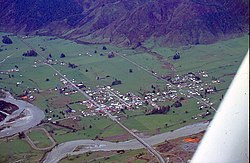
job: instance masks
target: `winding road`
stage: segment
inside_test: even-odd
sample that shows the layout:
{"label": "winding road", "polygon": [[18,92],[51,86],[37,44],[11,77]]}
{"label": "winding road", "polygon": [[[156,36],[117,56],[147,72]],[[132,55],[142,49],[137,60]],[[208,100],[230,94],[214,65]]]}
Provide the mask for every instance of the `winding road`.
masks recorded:
{"label": "winding road", "polygon": [[[30,130],[25,132],[26,138],[25,136],[26,141],[30,144],[33,149],[38,150],[49,150],[53,148],[56,144],[55,140],[54,140],[45,128],[34,128]],[[28,133],[32,132],[33,131],[37,131],[39,130],[43,132],[44,132],[51,142],[51,145],[43,148],[36,146],[34,141],[32,140],[31,139],[28,135]]]}
{"label": "winding road", "polygon": [[[108,117],[120,126],[135,138],[136,139],[130,140],[132,141],[124,142],[114,143],[102,141],[84,140],[74,141],[63,143],[67,145],[62,148],[58,148],[64,145],[63,144],[56,147],[52,151],[48,156],[45,161],[46,162],[57,162],[67,154],[73,151],[76,147],[80,145],[84,145],[89,148],[82,150],[84,151],[78,151],[83,153],[87,151],[112,150],[117,150],[124,149],[122,150],[145,148],[158,159],[159,162],[164,163],[166,163],[165,162],[164,158],[150,145],[154,145],[164,141],[171,138],[171,135],[176,137],[173,138],[178,138],[178,133],[173,132],[169,133],[165,136],[161,135],[157,137],[151,137],[151,139],[143,139],[138,136],[120,122],[106,110],[104,108],[103,110]],[[101,108],[101,105],[94,101],[90,96],[80,89],[64,75],[54,67],[52,65],[48,64],[46,64],[50,67],[69,83],[77,90],[94,104],[100,108]],[[181,135],[181,136],[190,135],[198,132],[195,131],[200,131],[200,128],[195,128],[188,131],[185,130],[187,127],[183,129],[185,132],[181,130],[176,130],[177,132],[180,131]],[[22,42],[30,48],[38,53],[38,55],[44,59],[46,59],[45,57],[38,52],[37,52],[35,48],[21,38],[19,37]],[[123,58],[136,65],[149,73],[154,76],[159,77],[151,73],[150,71],[139,65],[129,60],[126,57],[119,55]],[[205,128],[201,129],[205,131]],[[160,78],[163,80],[165,79]]]}
{"label": "winding road", "polygon": [[[102,151],[123,150],[132,150],[144,148],[144,147],[140,142],[135,139],[128,141],[115,143],[106,141],[95,140],[91,140],[87,139],[89,140],[81,140],[71,141],[64,143],[60,144],[57,146],[53,148],[51,152],[49,152],[44,161],[44,163],[55,163],[60,161],[60,160],[68,155],[77,155],[92,151]],[[205,123],[199,123],[183,127],[172,132],[168,132],[152,136],[147,138],[143,138],[143,142],[144,141],[151,146],[161,143],[167,140],[175,139],[181,137],[183,137],[198,133],[207,129],[209,123],[207,122]],[[78,151],[74,151],[77,147],[81,147]]]}
{"label": "winding road", "polygon": [[[103,109],[104,113],[113,121],[123,128],[126,131],[130,134],[142,145],[153,155],[157,158],[160,163],[165,163],[165,161],[163,157],[153,148],[142,139],[125,126],[120,122],[112,115],[105,109]],[[101,108],[102,108],[102,106],[96,102],[86,93],[79,88],[64,75],[59,71],[51,65],[49,64],[45,64],[47,65],[51,68],[56,72],[64,79],[70,84],[79,92],[88,99],[94,104],[98,107]],[[33,50],[37,52],[37,54],[45,60],[47,59],[41,54],[32,46],[28,43],[23,40],[23,39],[19,37],[20,40],[27,46]]]}

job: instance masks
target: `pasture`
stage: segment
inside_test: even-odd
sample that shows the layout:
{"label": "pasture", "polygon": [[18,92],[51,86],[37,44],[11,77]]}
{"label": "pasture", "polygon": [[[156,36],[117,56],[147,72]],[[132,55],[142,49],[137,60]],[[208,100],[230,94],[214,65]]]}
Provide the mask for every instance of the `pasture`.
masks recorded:
{"label": "pasture", "polygon": [[[82,44],[78,44],[72,41],[46,36],[30,36],[23,39],[38,51],[44,58],[40,56],[34,57],[25,57],[21,54],[30,49],[15,36],[10,34],[14,44],[6,45],[0,42],[0,88],[4,88],[16,96],[23,94],[26,90],[31,90],[33,96],[35,96],[35,100],[31,102],[39,107],[46,112],[46,119],[58,120],[66,117],[61,113],[70,107],[76,110],[76,114],[81,115],[81,111],[88,109],[84,106],[70,103],[87,99],[79,93],[70,94],[66,95],[59,92],[57,88],[61,87],[65,87],[61,81],[59,76],[48,66],[44,64],[45,58],[52,59],[55,64],[51,65],[76,83],[82,83],[92,89],[96,89],[96,86],[110,85],[116,79],[121,80],[122,84],[113,86],[113,88],[123,93],[132,92],[139,95],[138,91],[143,90],[150,90],[151,85],[159,85],[164,88],[165,83],[158,80],[154,77],[140,68],[117,55],[109,59],[108,55],[113,52],[121,54],[126,54],[125,57],[139,65],[144,67],[161,75],[167,75],[171,73],[178,74],[184,74],[190,72],[206,71],[209,75],[205,82],[210,82],[214,78],[219,79],[223,82],[217,86],[221,91],[215,94],[208,95],[213,102],[215,107],[219,106],[221,96],[224,95],[238,68],[247,51],[248,43],[248,37],[246,36],[216,43],[209,45],[200,45],[178,48],[168,48],[162,47],[148,43],[152,52],[156,52],[162,56],[163,60],[159,60],[157,57],[145,52],[118,47],[112,45],[90,44],[86,45]],[[189,124],[212,119],[214,113],[204,118],[197,116],[207,111],[198,108],[194,99],[188,99],[186,103],[180,108],[172,108],[171,111],[163,115],[145,115],[143,108],[133,111],[126,110],[126,117],[121,120],[124,125],[131,129],[135,129],[146,134],[153,134],[173,130]],[[78,122],[82,128],[81,130],[74,132],[68,129],[52,127],[54,139],[59,143],[79,139],[93,139],[97,136],[102,137],[107,137],[126,133],[120,127],[113,125],[112,121],[105,117],[93,117],[84,117]],[[165,67],[163,59],[176,67],[176,72],[173,72]],[[181,56],[180,60],[173,60],[172,58],[176,50],[180,52]],[[69,63],[77,65],[77,68],[69,68]],[[19,71],[15,72],[11,72],[11,70],[18,66]],[[170,104],[174,102],[171,101],[158,105]],[[7,34],[8,33],[0,33],[0,37]],[[66,55],[63,59],[61,56],[62,53]],[[199,117],[196,119],[192,119],[193,116]],[[33,91],[38,88],[39,92]],[[70,87],[67,91],[71,91]]]}

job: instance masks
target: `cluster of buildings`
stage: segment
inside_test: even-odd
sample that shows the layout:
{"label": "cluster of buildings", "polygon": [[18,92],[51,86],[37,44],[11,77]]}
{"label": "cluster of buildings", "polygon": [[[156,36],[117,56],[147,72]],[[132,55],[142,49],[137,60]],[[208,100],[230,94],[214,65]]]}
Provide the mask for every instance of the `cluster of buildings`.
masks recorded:
{"label": "cluster of buildings", "polygon": [[[133,109],[138,108],[143,105],[143,100],[138,96],[130,92],[125,94],[126,95],[120,94],[122,93],[118,91],[109,86],[104,86],[100,87],[96,87],[98,88],[94,90],[87,89],[85,92],[97,103],[102,107],[95,106],[90,100],[83,101],[82,104],[85,104],[89,109],[94,108],[96,112],[101,113],[101,114],[104,113],[104,109],[110,112],[119,112],[124,109]],[[82,111],[83,114],[87,114],[85,113],[88,112],[88,110],[85,111]]]}
{"label": "cluster of buildings", "polygon": [[13,69],[4,70],[0,71],[1,74],[6,74],[7,75],[12,72],[19,72],[19,69],[17,68],[11,68]]}
{"label": "cluster of buildings", "polygon": [[[187,98],[191,98],[191,97],[195,96],[203,101],[209,105],[214,105],[212,104],[214,103],[210,102],[209,97],[206,96],[209,94],[214,93],[218,91],[215,85],[216,84],[220,84],[220,81],[218,80],[217,79],[215,83],[214,81],[216,80],[212,80],[211,83],[206,82],[205,83],[203,79],[208,77],[208,75],[207,73],[203,71],[199,71],[198,73],[190,73],[182,75],[177,75],[173,78],[170,81],[170,82],[181,90],[181,94],[187,96]],[[196,104],[199,104],[201,109],[204,107],[206,107],[199,102]],[[182,93],[184,92],[188,92],[186,94]]]}
{"label": "cluster of buildings", "polygon": [[[93,99],[91,100],[84,100],[77,104],[81,105],[85,105],[88,109],[80,110],[81,114],[84,116],[94,116],[97,114],[104,114],[104,110],[112,113],[118,113],[124,109],[137,109],[142,108],[146,106],[151,105],[153,108],[160,109],[160,106],[157,104],[160,102],[170,101],[174,103],[182,98],[188,99],[193,97],[190,96],[196,96],[204,102],[197,102],[197,106],[199,109],[208,108],[203,104],[205,103],[209,105],[213,105],[213,104],[206,95],[207,94],[215,92],[214,86],[210,83],[204,83],[202,79],[208,77],[208,73],[202,72],[196,73],[198,74],[190,73],[182,75],[177,75],[170,79],[169,78],[169,83],[166,83],[166,89],[159,91],[153,92],[149,91],[144,93],[142,97],[130,92],[125,94],[123,94],[117,90],[112,87],[108,86],[99,86],[94,90],[84,87],[84,90],[87,95]],[[79,87],[84,85],[81,83],[76,85]],[[60,80],[65,84],[68,83],[64,80]],[[97,102],[101,106],[95,106]],[[180,92],[176,89],[184,90]],[[72,90],[72,94],[73,93],[77,92]],[[77,111],[73,110],[74,114]]]}
{"label": "cluster of buildings", "polygon": [[[200,71],[196,73],[191,72],[186,74],[181,75],[177,75],[167,78],[168,82],[166,82],[165,89],[161,90],[147,91],[143,92],[140,96],[130,92],[123,94],[117,90],[110,86],[98,86],[94,89],[87,88],[82,82],[78,83],[74,80],[70,81],[73,83],[80,89],[84,91],[92,100],[79,101],[75,104],[84,105],[86,109],[82,109],[76,110],[72,109],[65,111],[65,116],[80,115],[85,116],[89,116],[104,115],[105,111],[116,113],[123,111],[123,109],[137,109],[144,108],[149,105],[156,109],[160,109],[159,102],[166,102],[166,101],[174,103],[182,98],[188,99],[194,96],[198,98],[202,99],[203,102],[197,102],[197,108],[202,109],[208,107],[204,103],[210,105],[214,105],[206,95],[217,91],[216,87],[213,85],[221,83],[219,80],[214,80],[209,83],[204,81],[203,79],[208,78],[208,74],[204,71]],[[68,95],[73,94],[79,92],[68,81],[63,78],[60,78],[60,81],[63,85],[52,90],[56,91],[60,91],[61,94]],[[40,63],[37,60],[35,64]],[[53,64],[48,60],[49,64]],[[57,76],[56,72],[53,76]],[[99,103],[99,106],[95,105]]]}

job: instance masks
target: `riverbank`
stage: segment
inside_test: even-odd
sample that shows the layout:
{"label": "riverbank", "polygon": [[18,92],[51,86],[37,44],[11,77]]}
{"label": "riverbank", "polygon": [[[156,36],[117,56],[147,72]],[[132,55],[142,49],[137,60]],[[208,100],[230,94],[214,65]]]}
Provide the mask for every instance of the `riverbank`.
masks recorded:
{"label": "riverbank", "polygon": [[[44,163],[54,163],[59,161],[63,158],[70,154],[71,155],[76,155],[83,154],[87,152],[96,151],[102,151],[123,150],[132,150],[139,149],[143,148],[143,145],[138,142],[137,140],[133,139],[128,141],[115,143],[109,142],[107,141],[93,140],[87,139],[89,140],[81,140],[71,141],[64,143],[60,144],[57,146],[53,148],[51,152],[49,152],[44,161]],[[204,131],[208,127],[209,123],[205,122],[206,123],[199,123],[187,126],[184,127],[173,131],[174,132],[168,132],[156,135],[146,138],[142,139],[150,145],[155,145],[163,142],[169,140],[175,139],[181,137],[187,136],[198,133]],[[83,148],[80,148],[76,151],[73,150],[80,146]]]}
{"label": "riverbank", "polygon": [[8,115],[7,116],[4,120],[0,122],[0,128],[2,128],[0,131],[0,138],[11,136],[17,133],[22,132],[31,128],[37,125],[44,119],[45,115],[43,111],[37,107],[25,101],[15,99],[10,93],[6,92],[6,97],[4,98],[0,98],[0,100],[10,103],[17,106],[19,108],[12,113]]}

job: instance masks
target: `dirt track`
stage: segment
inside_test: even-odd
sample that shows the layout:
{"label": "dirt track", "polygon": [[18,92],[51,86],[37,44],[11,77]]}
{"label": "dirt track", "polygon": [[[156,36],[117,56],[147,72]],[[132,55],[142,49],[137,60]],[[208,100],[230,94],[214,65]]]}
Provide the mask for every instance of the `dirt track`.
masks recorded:
{"label": "dirt track", "polygon": [[[55,146],[56,144],[55,140],[53,139],[46,129],[42,128],[34,128],[30,130],[25,132],[26,138],[25,136],[26,141],[30,144],[33,149],[38,150],[49,150]],[[45,133],[52,143],[52,145],[48,147],[42,148],[37,147],[31,139],[29,138],[28,133],[32,131],[36,131],[37,130],[42,130],[44,133],[45,131]]]}

